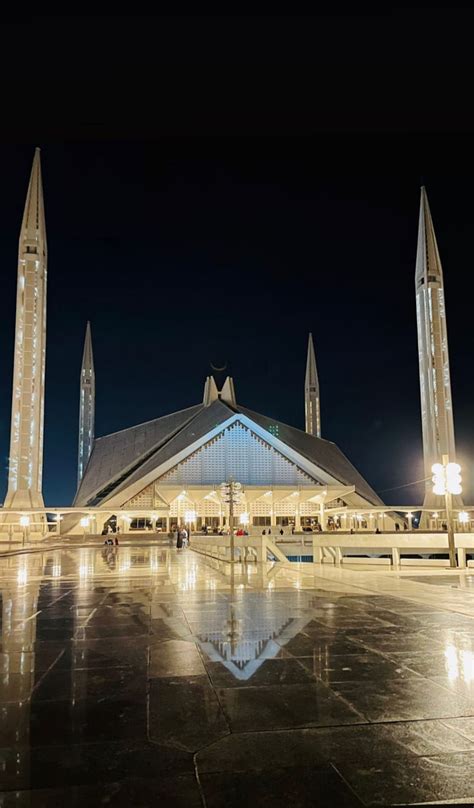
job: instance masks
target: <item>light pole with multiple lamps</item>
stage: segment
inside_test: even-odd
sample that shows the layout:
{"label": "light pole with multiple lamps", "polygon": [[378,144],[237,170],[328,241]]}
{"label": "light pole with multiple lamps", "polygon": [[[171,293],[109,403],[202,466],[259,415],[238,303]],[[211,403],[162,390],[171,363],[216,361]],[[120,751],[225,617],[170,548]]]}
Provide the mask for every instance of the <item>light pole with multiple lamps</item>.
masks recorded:
{"label": "light pole with multiple lamps", "polygon": [[233,531],[234,515],[234,505],[239,503],[242,489],[241,483],[235,482],[232,479],[220,485],[222,498],[229,506],[229,524],[230,546],[230,559],[232,563],[234,560],[234,535]]}
{"label": "light pole with multiple lamps", "polygon": [[446,520],[447,524],[449,555],[451,567],[456,568],[457,564],[452,509],[452,496],[462,494],[461,477],[461,468],[458,463],[448,462],[448,455],[442,455],[442,463],[437,463],[432,466],[433,478],[433,493],[445,497]]}

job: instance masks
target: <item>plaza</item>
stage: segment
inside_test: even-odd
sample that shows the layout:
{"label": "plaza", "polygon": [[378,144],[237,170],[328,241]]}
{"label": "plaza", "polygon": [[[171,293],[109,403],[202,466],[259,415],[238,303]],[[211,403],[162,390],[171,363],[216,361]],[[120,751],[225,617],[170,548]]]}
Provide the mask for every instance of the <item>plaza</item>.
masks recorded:
{"label": "plaza", "polygon": [[474,578],[466,571],[418,568],[399,570],[283,563],[227,564],[157,542],[109,548],[86,547],[4,554],[0,560],[2,588],[1,706],[0,745],[2,806],[111,805],[128,806],[150,804],[209,806],[254,804],[340,806],[411,804],[474,799]]}

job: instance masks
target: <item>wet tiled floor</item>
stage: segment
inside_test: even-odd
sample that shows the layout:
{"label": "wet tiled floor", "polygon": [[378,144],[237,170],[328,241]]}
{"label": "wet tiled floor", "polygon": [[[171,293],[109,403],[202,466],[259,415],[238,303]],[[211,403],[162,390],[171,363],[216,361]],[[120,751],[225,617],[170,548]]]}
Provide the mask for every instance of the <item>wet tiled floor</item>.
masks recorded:
{"label": "wet tiled floor", "polygon": [[2,622],[0,654],[0,806],[224,806],[338,806],[428,804],[436,802],[474,802],[474,590],[469,573],[324,568],[311,565],[251,565],[231,571],[189,551],[178,554],[164,546],[122,547],[105,550],[89,547],[19,555],[0,559]]}

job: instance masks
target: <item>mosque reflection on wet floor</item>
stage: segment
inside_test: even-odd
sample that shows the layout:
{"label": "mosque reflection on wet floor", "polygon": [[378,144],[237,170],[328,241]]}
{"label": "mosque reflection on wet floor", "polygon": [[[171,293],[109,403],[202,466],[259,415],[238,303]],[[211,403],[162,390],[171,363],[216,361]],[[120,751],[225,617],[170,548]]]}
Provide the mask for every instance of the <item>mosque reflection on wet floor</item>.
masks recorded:
{"label": "mosque reflection on wet floor", "polygon": [[233,568],[204,558],[189,550],[182,553],[157,545],[68,549],[20,554],[0,559],[2,622],[0,658],[0,806],[112,805],[229,806],[252,800],[254,804],[332,806],[385,805],[474,799],[474,590],[469,572],[410,570],[400,573],[378,570],[322,568],[316,565],[249,564]]}

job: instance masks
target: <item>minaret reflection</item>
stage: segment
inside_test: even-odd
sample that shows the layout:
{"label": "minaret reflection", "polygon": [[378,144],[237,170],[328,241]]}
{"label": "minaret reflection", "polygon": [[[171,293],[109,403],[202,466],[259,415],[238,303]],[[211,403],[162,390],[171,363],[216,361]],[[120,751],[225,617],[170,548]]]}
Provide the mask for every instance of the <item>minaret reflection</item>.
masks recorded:
{"label": "minaret reflection", "polygon": [[35,648],[37,624],[38,598],[41,584],[43,559],[41,554],[25,555],[0,559],[0,588],[2,603],[2,624],[0,664],[1,680],[0,731],[3,746],[18,747],[14,762],[15,772],[5,771],[6,775],[12,774],[22,779],[29,774],[30,762],[29,745],[31,696],[35,683],[41,672],[36,675]]}

